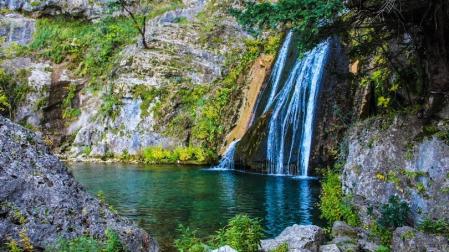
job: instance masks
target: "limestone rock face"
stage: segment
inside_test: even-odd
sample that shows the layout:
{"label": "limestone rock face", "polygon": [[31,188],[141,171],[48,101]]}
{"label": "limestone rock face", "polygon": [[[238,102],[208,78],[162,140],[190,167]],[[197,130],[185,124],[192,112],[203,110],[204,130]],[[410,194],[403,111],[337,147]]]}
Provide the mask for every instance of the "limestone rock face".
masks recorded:
{"label": "limestone rock face", "polygon": [[342,180],[345,193],[353,196],[354,203],[363,222],[368,224],[369,220],[368,208],[373,208],[375,214],[378,206],[386,203],[391,196],[397,195],[411,206],[412,213],[412,219],[415,224],[424,218],[443,219],[449,218],[449,211],[447,207],[449,196],[446,188],[449,188],[449,146],[437,136],[448,131],[447,123],[439,122],[432,130],[435,134],[429,132],[416,117],[412,116],[398,116],[393,118],[367,120],[349,130],[347,161],[343,171]]}
{"label": "limestone rock face", "polygon": [[32,38],[33,33],[35,29],[35,20],[30,18],[26,18],[21,15],[17,14],[8,14],[6,15],[0,15],[0,37],[4,37],[6,45],[7,44],[14,42],[19,44],[24,45],[30,42]]}
{"label": "limestone rock face", "polygon": [[273,250],[284,243],[288,244],[289,251],[307,251],[318,252],[320,245],[325,241],[325,235],[324,230],[317,226],[311,225],[299,225],[295,224],[295,225],[288,227],[281,232],[276,238],[272,239],[262,240],[261,243],[261,250],[267,252]]}
{"label": "limestone rock face", "polygon": [[22,90],[26,90],[25,96],[18,104],[13,117],[16,122],[21,122],[32,126],[36,129],[41,130],[44,115],[43,111],[43,107],[45,107],[48,99],[51,80],[51,63],[44,61],[36,61],[30,58],[23,57],[3,61],[1,67],[16,80],[18,87],[20,84]]}
{"label": "limestone rock face", "polygon": [[0,116],[0,185],[0,242],[5,243],[7,238],[19,240],[19,232],[25,232],[36,249],[42,249],[54,243],[58,237],[73,238],[85,234],[100,238],[104,237],[105,230],[110,229],[116,231],[124,246],[130,251],[158,251],[158,246],[154,239],[141,229],[134,226],[127,220],[111,212],[109,208],[91,196],[76,182],[71,174],[63,164],[51,153],[40,137]]}
{"label": "limestone rock face", "polygon": [[35,16],[52,15],[67,15],[76,17],[95,18],[99,16],[105,9],[105,5],[106,1],[102,0],[35,0],[0,0],[0,8],[3,8],[15,11],[21,11],[25,12],[30,13]]}
{"label": "limestone rock face", "polygon": [[449,243],[447,238],[445,237],[422,233],[410,227],[400,227],[395,230],[393,234],[392,251],[398,252],[421,251],[433,251],[438,252],[449,251]]}
{"label": "limestone rock face", "polygon": [[[188,129],[176,129],[181,136],[174,137],[163,134],[165,128],[168,123],[159,123],[151,109],[158,103],[158,98],[153,99],[148,106],[142,106],[143,100],[134,93],[135,87],[141,87],[155,89],[172,89],[177,85],[213,85],[214,81],[222,78],[225,72],[225,55],[235,49],[243,50],[244,46],[243,39],[247,36],[232,18],[223,14],[219,7],[209,5],[209,8],[217,8],[207,20],[213,20],[220,29],[220,33],[216,35],[216,42],[210,43],[206,32],[202,29],[203,24],[199,17],[211,2],[201,1],[184,1],[185,7],[167,12],[147,23],[147,39],[148,49],[143,49],[141,45],[137,44],[127,46],[121,53],[113,72],[113,76],[106,87],[98,93],[81,92],[79,97],[81,114],[77,121],[70,125],[68,134],[74,134],[74,139],[68,155],[73,158],[96,157],[112,153],[117,156],[124,153],[135,154],[145,147],[152,146],[161,146],[168,148],[183,145],[189,134]],[[106,96],[112,96],[117,98],[119,102],[114,107],[114,116],[104,116],[99,112]],[[167,118],[171,118],[178,113],[178,101],[174,100],[166,108]],[[87,154],[84,150],[92,150]]]}

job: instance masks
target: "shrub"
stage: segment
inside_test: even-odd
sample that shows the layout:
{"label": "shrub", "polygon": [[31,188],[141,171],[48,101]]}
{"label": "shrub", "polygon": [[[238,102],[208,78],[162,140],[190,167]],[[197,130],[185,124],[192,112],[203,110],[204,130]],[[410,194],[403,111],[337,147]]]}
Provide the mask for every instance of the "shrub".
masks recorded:
{"label": "shrub", "polygon": [[344,196],[342,189],[340,178],[338,173],[332,172],[328,172],[324,181],[322,184],[322,189],[319,206],[321,211],[321,216],[327,220],[331,223],[340,220],[347,222],[350,225],[356,226],[359,223],[359,219],[353,208],[348,202],[348,198]]}
{"label": "shrub", "polygon": [[259,219],[250,218],[248,215],[237,215],[231,219],[228,224],[222,232],[218,232],[218,240],[224,241],[225,244],[229,245],[238,251],[253,252],[258,251],[260,245],[260,241],[263,237],[263,229],[260,223]]}
{"label": "shrub", "polygon": [[116,232],[106,228],[105,235],[105,239],[103,240],[96,239],[92,237],[86,235],[82,236],[72,239],[67,239],[61,238],[53,245],[49,247],[46,251],[53,252],[67,252],[90,251],[117,252],[125,251],[122,245]]}
{"label": "shrub", "polygon": [[378,220],[378,224],[382,227],[390,230],[394,230],[395,228],[400,227],[405,225],[410,211],[410,209],[407,203],[400,200],[399,196],[391,196],[389,199],[387,204],[382,205],[380,211],[381,215]]}
{"label": "shrub", "polygon": [[208,246],[198,238],[196,230],[192,230],[181,225],[178,229],[180,233],[180,237],[175,240],[175,246],[180,252],[208,251],[209,247],[220,247],[225,245],[229,245],[238,251],[253,252],[258,251],[260,245],[260,241],[263,237],[263,230],[259,219],[255,219],[243,214],[239,214],[232,218],[225,227],[216,232],[216,234],[209,237]]}
{"label": "shrub", "polygon": [[429,219],[425,219],[419,224],[418,229],[421,231],[428,233],[440,235],[445,235],[443,236],[449,237],[449,222],[446,220],[442,219],[434,220]]}

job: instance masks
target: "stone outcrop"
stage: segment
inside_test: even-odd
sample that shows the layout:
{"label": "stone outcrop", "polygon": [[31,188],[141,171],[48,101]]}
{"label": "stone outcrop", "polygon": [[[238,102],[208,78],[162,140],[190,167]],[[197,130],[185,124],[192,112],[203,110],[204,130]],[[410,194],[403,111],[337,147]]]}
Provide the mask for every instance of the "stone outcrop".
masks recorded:
{"label": "stone outcrop", "polygon": [[395,230],[393,234],[392,251],[397,252],[422,251],[433,251],[438,252],[449,251],[449,242],[446,237],[427,234],[418,231],[410,227],[400,227]]}
{"label": "stone outcrop", "polygon": [[305,251],[318,252],[320,245],[324,242],[325,238],[325,234],[324,230],[317,226],[311,225],[293,225],[285,229],[278,236],[273,239],[263,240],[261,242],[261,250],[266,252],[271,251],[283,244],[286,243],[288,246],[289,251]]}
{"label": "stone outcrop", "polygon": [[20,240],[19,233],[26,233],[35,249],[42,249],[52,244],[60,237],[71,239],[83,235],[88,235],[99,238],[104,238],[106,228],[115,231],[119,236],[124,246],[130,251],[158,251],[158,246],[154,239],[141,229],[134,226],[127,220],[114,213],[105,205],[90,195],[76,182],[71,174],[59,159],[51,154],[48,148],[40,137],[0,116],[0,185],[0,243],[5,243],[9,239]]}
{"label": "stone outcrop", "polygon": [[[69,132],[75,136],[68,156],[82,158],[86,156],[85,148],[92,150],[87,156],[96,157],[111,153],[117,156],[126,152],[130,154],[136,154],[143,148],[149,146],[162,146],[166,148],[172,148],[185,144],[190,134],[189,129],[178,129],[176,138],[163,133],[167,124],[166,118],[173,118],[178,112],[179,102],[176,97],[167,104],[164,113],[168,114],[159,122],[151,111],[158,101],[155,97],[143,112],[142,99],[134,95],[134,89],[138,86],[155,89],[171,88],[184,83],[189,87],[196,85],[212,85],[225,75],[225,56],[233,50],[243,51],[244,47],[243,38],[248,37],[232,18],[223,14],[222,6],[215,6],[212,2],[200,1],[187,1],[184,8],[168,12],[147,22],[147,42],[149,49],[143,49],[138,45],[130,45],[123,50],[113,72],[114,77],[109,80],[109,85],[97,94],[86,92],[80,93],[80,104],[81,114],[78,120],[69,127]],[[113,117],[102,117],[97,111],[101,110],[102,98],[109,95],[117,98],[120,102],[115,107],[117,114]],[[216,22],[215,26],[219,28],[219,33],[215,34],[217,43],[208,43],[208,32],[202,31],[203,21],[199,17],[207,10],[209,22]]]}
{"label": "stone outcrop", "polygon": [[345,193],[352,196],[353,202],[363,223],[367,224],[370,220],[369,207],[376,215],[376,209],[381,205],[386,203],[391,196],[396,195],[409,204],[412,211],[411,224],[415,224],[424,218],[439,219],[447,219],[449,215],[447,204],[449,197],[448,191],[449,185],[449,148],[448,143],[444,141],[444,136],[448,134],[449,126],[445,121],[436,122],[432,125],[423,125],[421,121],[414,116],[399,115],[395,117],[373,119],[360,123],[349,130],[348,147],[348,154],[342,177],[343,188]]}
{"label": "stone outcrop", "polygon": [[105,10],[106,6],[106,0],[0,0],[0,8],[8,9],[14,11],[20,11],[32,14],[33,16],[56,15],[66,15],[76,17],[82,17],[91,19],[99,17]]}
{"label": "stone outcrop", "polygon": [[16,101],[17,102],[13,117],[14,121],[29,125],[38,130],[42,130],[42,124],[44,116],[43,109],[47,104],[51,82],[51,63],[46,61],[37,61],[27,57],[19,57],[7,60],[6,60],[1,63],[1,67],[5,70],[6,73],[11,75],[16,82],[16,89],[25,93],[23,99]]}
{"label": "stone outcrop", "polygon": [[35,29],[35,20],[30,18],[23,17],[22,15],[16,14],[7,14],[5,15],[0,15],[0,37],[4,37],[5,43],[9,44],[13,42],[24,45],[30,42],[32,38],[33,33]]}

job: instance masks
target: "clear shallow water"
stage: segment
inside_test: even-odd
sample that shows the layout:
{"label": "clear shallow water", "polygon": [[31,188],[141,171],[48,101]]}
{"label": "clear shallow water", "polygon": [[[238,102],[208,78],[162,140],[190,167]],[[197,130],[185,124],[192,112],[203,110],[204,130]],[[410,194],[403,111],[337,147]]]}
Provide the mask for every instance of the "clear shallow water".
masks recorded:
{"label": "clear shallow water", "polygon": [[268,238],[278,234],[286,227],[293,224],[320,224],[319,215],[316,204],[318,199],[319,187],[318,181],[309,179],[298,179],[282,176],[268,176],[242,173],[233,171],[216,171],[194,167],[178,166],[144,166],[117,164],[93,164],[79,163],[69,165],[76,179],[90,192],[95,195],[99,191],[104,192],[107,203],[111,205],[122,215],[131,219],[155,236],[164,251],[172,250],[170,246],[177,235],[176,228],[180,223],[198,229],[201,236],[206,237],[227,223],[228,219],[239,213],[246,213],[253,217],[261,218]]}

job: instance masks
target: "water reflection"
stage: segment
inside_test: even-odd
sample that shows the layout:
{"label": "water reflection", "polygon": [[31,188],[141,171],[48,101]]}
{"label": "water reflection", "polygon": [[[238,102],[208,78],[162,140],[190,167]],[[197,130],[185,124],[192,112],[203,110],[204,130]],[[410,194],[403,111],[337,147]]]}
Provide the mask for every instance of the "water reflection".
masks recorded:
{"label": "water reflection", "polygon": [[165,251],[171,250],[170,245],[176,236],[175,230],[180,223],[200,230],[199,234],[204,237],[210,235],[226,223],[228,219],[239,213],[246,213],[253,217],[261,218],[268,236],[274,236],[281,232],[285,227],[297,223],[302,224],[319,223],[318,215],[315,206],[319,191],[318,180],[301,180],[288,177],[279,177],[248,174],[231,171],[214,171],[188,167],[170,166],[158,166],[144,167],[129,165],[105,164],[72,164],[72,169],[75,176],[93,195],[102,190],[106,197],[106,201],[122,215],[134,220],[140,226],[154,234]]}

